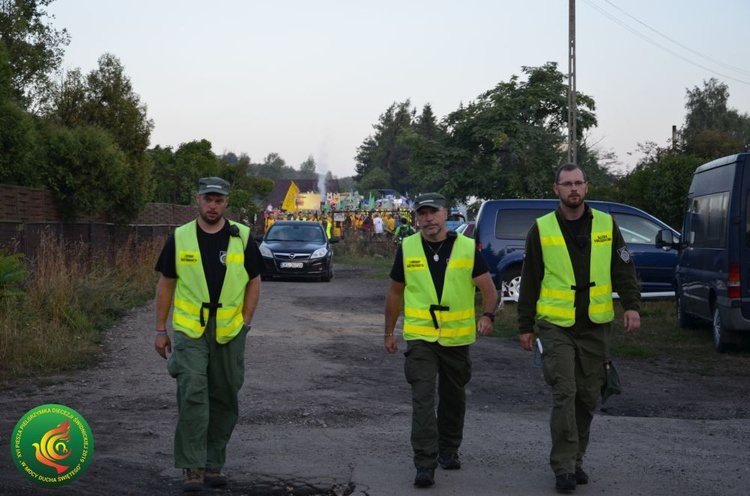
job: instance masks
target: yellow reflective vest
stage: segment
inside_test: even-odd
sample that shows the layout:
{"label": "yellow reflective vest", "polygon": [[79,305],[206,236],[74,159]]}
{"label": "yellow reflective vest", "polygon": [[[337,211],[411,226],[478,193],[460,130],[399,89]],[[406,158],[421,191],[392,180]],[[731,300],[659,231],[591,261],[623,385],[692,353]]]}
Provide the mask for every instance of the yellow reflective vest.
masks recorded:
{"label": "yellow reflective vest", "polygon": [[[173,327],[194,339],[201,337],[204,333],[210,309],[210,298],[197,237],[197,222],[193,221],[175,229],[177,283],[174,300]],[[250,237],[250,231],[247,226],[227,220],[231,224],[239,227],[240,237],[230,236],[226,259],[226,273],[216,312],[216,341],[222,344],[229,342],[241,331],[244,323],[242,313],[246,288],[249,278],[244,265],[244,249]]]}
{"label": "yellow reflective vest", "polygon": [[421,340],[438,343],[444,346],[456,346],[472,344],[476,339],[475,304],[475,285],[472,278],[475,250],[475,241],[462,235],[458,235],[451,252],[446,270],[441,300],[438,301],[437,293],[428,267],[421,236],[416,235],[405,238],[402,245],[405,275],[403,336],[405,340]]}
{"label": "yellow reflective vest", "polygon": [[562,327],[572,327],[575,323],[575,300],[576,290],[589,290],[589,317],[593,323],[605,323],[614,320],[611,275],[611,265],[613,234],[613,223],[610,215],[591,208],[593,216],[591,232],[590,288],[576,288],[575,276],[568,249],[555,213],[555,211],[537,219],[544,264],[544,272],[540,294],[536,307],[536,320],[544,320]]}

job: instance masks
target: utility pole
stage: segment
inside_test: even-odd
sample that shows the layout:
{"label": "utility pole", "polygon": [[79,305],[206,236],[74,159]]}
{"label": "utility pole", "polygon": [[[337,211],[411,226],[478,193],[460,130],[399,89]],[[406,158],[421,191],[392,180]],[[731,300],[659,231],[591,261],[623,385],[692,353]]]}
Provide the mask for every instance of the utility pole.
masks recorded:
{"label": "utility pole", "polygon": [[575,38],[575,0],[569,0],[569,30],[568,59],[569,64],[568,71],[568,79],[569,83],[568,88],[568,163],[576,163],[577,159],[577,123],[576,116],[577,112],[576,95],[576,85]]}

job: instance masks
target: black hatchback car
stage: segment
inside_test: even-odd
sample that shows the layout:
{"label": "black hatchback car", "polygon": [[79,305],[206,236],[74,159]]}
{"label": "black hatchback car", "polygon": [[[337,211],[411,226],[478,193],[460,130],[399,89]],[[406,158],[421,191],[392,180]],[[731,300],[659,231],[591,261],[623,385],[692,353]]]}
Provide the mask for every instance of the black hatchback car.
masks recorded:
{"label": "black hatchback car", "polygon": [[260,243],[260,252],[263,258],[264,266],[261,272],[262,279],[287,277],[292,278],[312,278],[327,282],[333,277],[333,266],[332,261],[333,251],[330,245],[339,241],[338,237],[328,238],[321,224],[317,222],[299,221],[277,221],[268,230],[264,236],[257,238]]}

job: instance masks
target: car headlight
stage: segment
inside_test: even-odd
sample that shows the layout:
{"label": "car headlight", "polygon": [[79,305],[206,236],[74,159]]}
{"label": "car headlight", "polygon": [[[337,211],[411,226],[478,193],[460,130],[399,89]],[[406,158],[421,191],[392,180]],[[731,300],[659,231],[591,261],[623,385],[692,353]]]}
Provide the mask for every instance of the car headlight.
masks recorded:
{"label": "car headlight", "polygon": [[273,254],[271,250],[265,245],[261,244],[259,248],[260,254],[261,252],[262,257],[269,258],[273,258]]}
{"label": "car headlight", "polygon": [[327,248],[325,247],[321,247],[312,253],[310,258],[313,259],[321,258],[326,256],[327,254]]}

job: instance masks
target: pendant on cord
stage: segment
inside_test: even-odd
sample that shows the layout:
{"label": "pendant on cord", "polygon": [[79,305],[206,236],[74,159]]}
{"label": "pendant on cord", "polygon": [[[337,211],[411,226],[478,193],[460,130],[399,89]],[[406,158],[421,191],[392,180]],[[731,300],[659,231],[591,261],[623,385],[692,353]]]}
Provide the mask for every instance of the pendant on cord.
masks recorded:
{"label": "pendant on cord", "polygon": [[433,259],[436,263],[437,262],[439,261],[439,257],[437,253],[435,253],[433,257]]}

